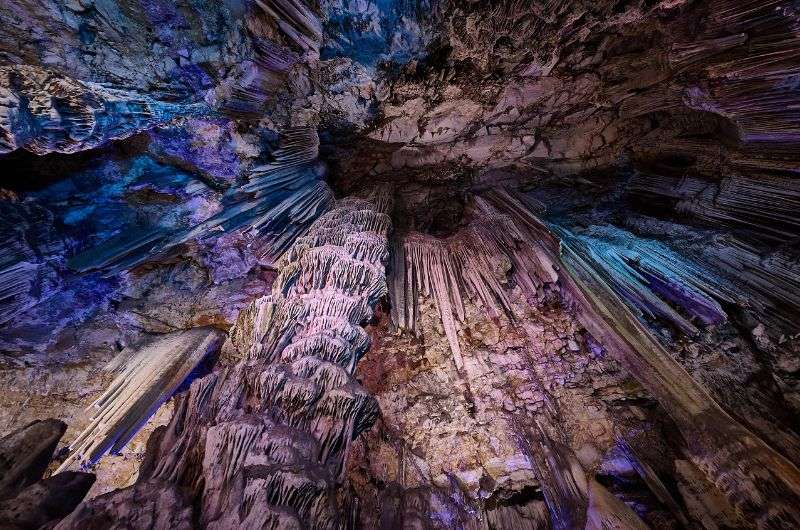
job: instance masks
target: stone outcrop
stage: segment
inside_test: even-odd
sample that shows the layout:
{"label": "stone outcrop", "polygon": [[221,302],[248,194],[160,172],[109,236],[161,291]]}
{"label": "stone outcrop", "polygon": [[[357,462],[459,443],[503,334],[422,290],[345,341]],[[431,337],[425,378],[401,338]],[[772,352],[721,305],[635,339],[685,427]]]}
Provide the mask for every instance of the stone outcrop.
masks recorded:
{"label": "stone outcrop", "polygon": [[168,428],[153,442],[151,460],[134,487],[90,501],[62,522],[57,528],[81,528],[114,518],[119,511],[128,512],[128,524],[141,526],[162,495],[174,495],[187,490],[199,501],[199,511],[173,522],[180,527],[196,519],[209,528],[249,527],[254,528],[307,524],[313,528],[333,528],[341,524],[343,513],[337,498],[337,488],[351,440],[375,421],[378,404],[353,380],[352,371],[370,342],[360,325],[372,317],[372,308],[387,291],[383,268],[387,257],[387,239],[390,223],[383,194],[371,201],[354,199],[341,200],[299,239],[284,257],[272,296],[255,302],[254,319],[242,319],[236,347],[243,360],[194,382]]}
{"label": "stone outcrop", "polygon": [[13,496],[40,479],[46,470],[58,442],[66,430],[66,425],[58,420],[51,419],[32,423],[5,436],[0,442],[0,449],[2,457],[2,480],[0,484],[0,497],[7,498]]}
{"label": "stone outcrop", "polygon": [[42,477],[51,461],[56,446],[66,429],[66,425],[58,420],[51,419],[32,423],[11,433],[0,440],[0,526],[15,530],[37,529],[52,522],[56,522],[71,512],[83,499],[94,481],[94,475],[80,472],[59,473],[44,479]]}

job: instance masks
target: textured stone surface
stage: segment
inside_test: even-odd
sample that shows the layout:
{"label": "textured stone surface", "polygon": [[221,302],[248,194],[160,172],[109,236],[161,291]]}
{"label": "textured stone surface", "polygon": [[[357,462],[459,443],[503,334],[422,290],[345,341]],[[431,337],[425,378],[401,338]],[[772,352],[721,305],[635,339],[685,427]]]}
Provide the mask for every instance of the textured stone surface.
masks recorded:
{"label": "textured stone surface", "polygon": [[92,474],[77,472],[59,473],[42,479],[59,440],[66,430],[66,425],[58,420],[50,419],[42,421],[35,421],[0,438],[0,514],[0,526],[14,530],[35,529],[57,522],[74,510],[83,499],[96,479]]}
{"label": "textured stone surface", "polygon": [[[58,416],[68,424],[34,423],[30,430],[50,428],[31,448],[32,457],[0,508],[0,516],[19,527],[104,528],[455,528],[469,530],[611,528],[794,528],[800,525],[800,329],[798,210],[798,7],[787,0],[491,0],[82,0],[69,2],[8,0],[0,11],[0,432],[16,440],[30,422]],[[90,484],[88,476],[59,474],[40,481],[46,469],[79,465],[69,451],[84,443],[78,459],[98,475],[86,501],[69,514]]]}

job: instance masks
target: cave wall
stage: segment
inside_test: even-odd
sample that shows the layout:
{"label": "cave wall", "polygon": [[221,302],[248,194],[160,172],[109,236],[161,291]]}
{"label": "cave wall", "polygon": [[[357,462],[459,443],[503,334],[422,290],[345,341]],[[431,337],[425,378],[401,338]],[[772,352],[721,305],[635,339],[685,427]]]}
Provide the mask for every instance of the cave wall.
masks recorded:
{"label": "cave wall", "polygon": [[[67,528],[118,520],[134,527],[235,525],[388,528],[790,528],[800,523],[795,501],[800,492],[798,297],[797,137],[797,7],[789,1],[618,0],[609,2],[421,0],[110,1],[32,2],[12,0],[0,8],[0,242],[0,435],[12,436],[31,422],[55,416],[68,424],[50,468],[94,470],[98,477],[86,501],[59,526]],[[377,314],[348,312],[349,326],[365,325],[372,342],[362,361],[339,354],[342,330],[333,325],[333,342],[266,338],[265,331],[304,318],[269,308],[326,288],[367,298]],[[360,227],[388,238],[389,255],[364,257],[339,239],[354,229],[353,196],[369,197],[394,228]],[[346,383],[364,409],[354,410],[322,372],[287,357],[299,349],[351,373],[375,400]],[[364,267],[330,269],[330,244],[387,268],[387,296]],[[246,445],[252,457],[231,460],[229,443]],[[274,376],[266,387],[251,377],[263,371]],[[24,494],[44,500],[49,484]],[[164,512],[152,520],[137,504]],[[79,500],[86,482],[71,481]]]}

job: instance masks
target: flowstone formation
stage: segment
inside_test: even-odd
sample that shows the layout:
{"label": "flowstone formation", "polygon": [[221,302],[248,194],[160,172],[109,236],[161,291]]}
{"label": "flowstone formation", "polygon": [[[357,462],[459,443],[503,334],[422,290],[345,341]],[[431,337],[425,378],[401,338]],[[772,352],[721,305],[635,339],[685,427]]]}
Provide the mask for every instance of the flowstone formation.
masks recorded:
{"label": "flowstone formation", "polygon": [[7,0],[0,13],[0,529],[422,529],[431,530],[800,529],[800,189],[797,178],[800,161],[800,8],[790,0],[69,0]]}
{"label": "flowstone formation", "polygon": [[[371,318],[372,308],[386,292],[384,265],[390,221],[378,208],[385,206],[382,196],[375,203],[350,199],[340,201],[297,240],[283,262],[271,296],[255,300],[234,328],[234,348],[242,360],[193,383],[172,422],[150,439],[151,450],[136,483],[128,489],[106,495],[85,503],[56,528],[94,528],[109,523],[133,527],[190,527],[195,520],[207,528],[338,528],[348,520],[347,501],[336,493],[351,440],[374,422],[378,414],[376,401],[359,386],[352,374],[359,358],[369,346],[369,338],[359,325]],[[173,499],[176,505],[162,514],[164,498]],[[190,507],[197,502],[199,511],[193,514]]]}

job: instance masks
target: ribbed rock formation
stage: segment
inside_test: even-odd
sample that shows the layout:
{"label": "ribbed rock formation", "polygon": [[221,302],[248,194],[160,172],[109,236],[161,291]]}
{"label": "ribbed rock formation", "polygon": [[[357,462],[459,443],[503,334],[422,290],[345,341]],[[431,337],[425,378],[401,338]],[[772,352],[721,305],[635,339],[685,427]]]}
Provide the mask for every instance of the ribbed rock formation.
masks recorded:
{"label": "ribbed rock formation", "polygon": [[176,116],[187,116],[201,112],[204,107],[161,102],[135,93],[107,88],[96,84],[79,81],[34,66],[5,66],[0,69],[0,154],[23,148],[37,154],[45,154],[53,152],[70,153],[95,148],[112,140],[122,139],[165,122]]}
{"label": "ribbed rock formation", "polygon": [[134,527],[153,524],[146,521],[163,495],[188,496],[185,506],[196,503],[197,511],[172,509],[174,526],[182,527],[195,520],[207,528],[278,528],[304,525],[309,528],[336,528],[343,524],[347,511],[338,489],[351,440],[374,422],[378,413],[376,401],[359,386],[352,376],[357,360],[369,346],[369,338],[360,326],[372,318],[374,305],[387,293],[384,269],[390,225],[385,194],[378,194],[373,201],[354,199],[340,201],[313,225],[306,236],[300,237],[283,259],[272,296],[256,301],[253,309],[244,313],[233,336],[242,360],[193,383],[170,424],[151,445],[151,453],[137,483],[128,490],[112,493],[83,505],[56,528],[86,528],[106,520],[123,520]]}
{"label": "ribbed rock formation", "polygon": [[252,168],[246,183],[239,187],[228,190],[222,201],[224,206],[221,212],[193,226],[177,229],[157,226],[147,230],[122,233],[74,257],[69,263],[70,267],[80,272],[104,268],[111,275],[166,255],[177,246],[196,240],[213,238],[221,232],[240,230],[249,236],[263,241],[269,245],[269,258],[274,260],[329,207],[333,199],[330,189],[323,181],[325,169],[318,159],[319,141],[316,131],[308,127],[285,131],[281,147],[271,154],[273,159],[270,163]]}
{"label": "ribbed rock formation", "polygon": [[60,259],[60,255],[63,251],[63,242],[51,231],[47,229],[52,214],[45,209],[33,204],[25,204],[13,197],[0,203],[0,288],[0,298],[4,301],[0,314],[0,323],[5,323],[16,315],[49,297],[56,289],[60,283],[55,266]]}

